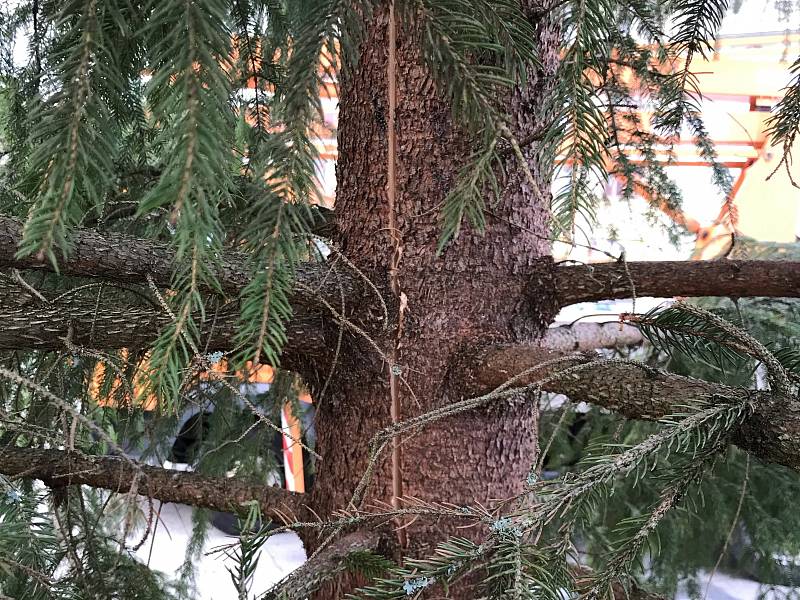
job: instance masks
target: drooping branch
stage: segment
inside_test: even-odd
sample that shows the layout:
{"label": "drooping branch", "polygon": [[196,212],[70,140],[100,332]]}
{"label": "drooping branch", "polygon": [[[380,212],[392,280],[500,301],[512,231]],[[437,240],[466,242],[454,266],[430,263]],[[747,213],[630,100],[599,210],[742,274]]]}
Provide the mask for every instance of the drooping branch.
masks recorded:
{"label": "drooping branch", "polygon": [[554,267],[553,275],[559,303],[562,307],[578,303],[620,298],[641,297],[706,296],[749,297],[755,296],[778,297],[800,297],[800,263],[786,261],[730,260],[708,261],[620,262],[587,265]]}
{"label": "drooping branch", "polygon": [[[694,402],[733,402],[748,398],[754,402],[755,412],[733,437],[738,446],[766,461],[777,463],[800,471],[800,398],[776,396],[767,391],[752,391],[676,375],[642,365],[617,362],[606,362],[593,365],[585,370],[548,381],[541,387],[545,391],[562,394],[577,402],[582,401],[612,410],[632,419],[656,420],[666,416],[685,412],[688,405]],[[473,363],[470,376],[470,393],[479,393],[494,389],[516,375],[560,355],[533,345],[508,345],[495,347],[484,352]],[[519,385],[531,383],[572,365],[586,364],[598,358],[592,355],[580,355],[570,362],[540,369],[519,381]]]}
{"label": "drooping branch", "polygon": [[91,456],[80,453],[48,449],[18,448],[5,446],[0,451],[0,473],[11,478],[39,479],[51,487],[85,485],[124,494],[132,490],[141,495],[167,502],[181,503],[226,512],[233,512],[241,509],[245,504],[253,501],[258,502],[263,513],[278,520],[295,517],[305,511],[304,496],[264,484],[257,484],[233,478],[212,477],[190,472],[172,470],[140,464],[115,456]]}

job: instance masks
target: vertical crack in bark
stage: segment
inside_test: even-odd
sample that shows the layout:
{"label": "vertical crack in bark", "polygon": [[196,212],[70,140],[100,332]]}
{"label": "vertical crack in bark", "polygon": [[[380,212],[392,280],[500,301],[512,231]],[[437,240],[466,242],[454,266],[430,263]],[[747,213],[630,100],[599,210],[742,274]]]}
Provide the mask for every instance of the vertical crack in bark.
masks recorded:
{"label": "vertical crack in bark", "polygon": [[[387,152],[387,190],[389,229],[392,245],[392,253],[389,272],[392,293],[399,299],[398,322],[395,340],[391,351],[390,380],[391,421],[394,425],[401,420],[401,401],[398,380],[400,376],[397,364],[398,351],[403,331],[403,316],[404,306],[399,280],[399,266],[402,256],[402,241],[396,220],[396,197],[397,189],[396,166],[396,125],[395,121],[397,96],[396,91],[396,22],[394,1],[389,2],[388,33],[387,88],[388,101]],[[402,485],[402,463],[401,440],[395,436],[392,440],[392,505],[396,510],[403,494]],[[399,520],[398,537],[401,547],[407,547],[407,535],[402,520]]]}

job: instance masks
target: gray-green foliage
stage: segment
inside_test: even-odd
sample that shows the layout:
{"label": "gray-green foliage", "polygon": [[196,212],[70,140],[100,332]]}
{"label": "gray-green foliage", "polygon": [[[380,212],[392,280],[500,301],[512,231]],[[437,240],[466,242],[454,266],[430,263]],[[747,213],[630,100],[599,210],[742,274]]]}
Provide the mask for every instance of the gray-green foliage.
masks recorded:
{"label": "gray-green foliage", "polygon": [[[720,570],[742,577],[755,579],[765,584],[796,585],[796,567],[791,567],[791,557],[799,552],[795,532],[799,524],[790,499],[800,491],[795,475],[787,469],[750,459],[741,450],[731,447],[711,465],[697,485],[689,488],[681,505],[666,515],[644,554],[645,567],[635,571],[637,579],[670,598],[680,582],[697,578],[701,585],[695,596],[703,597],[706,580],[698,575],[701,570],[708,574],[720,560]],[[569,414],[544,466],[550,473],[568,477],[582,469],[581,459],[590,454],[604,455],[623,445],[636,444],[659,431],[660,425],[631,422],[595,408],[584,414]],[[579,528],[578,538],[587,563],[594,565],[602,565],[609,547],[622,541],[619,525],[645,518],[644,507],[656,505],[661,497],[664,481],[660,475],[618,480],[612,500],[599,506],[591,518]],[[559,419],[559,413],[546,413],[542,431],[546,437]],[[655,474],[674,466],[663,457],[652,466]],[[789,565],[783,568],[777,556],[789,559]],[[730,532],[731,536],[726,552],[721,554]]]}

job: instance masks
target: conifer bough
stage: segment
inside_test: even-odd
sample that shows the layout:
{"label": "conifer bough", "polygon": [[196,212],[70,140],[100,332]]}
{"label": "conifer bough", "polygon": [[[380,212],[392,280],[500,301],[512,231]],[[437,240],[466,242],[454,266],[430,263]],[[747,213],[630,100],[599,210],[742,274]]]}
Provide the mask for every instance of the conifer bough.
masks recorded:
{"label": "conifer bough", "polygon": [[[776,298],[790,309],[800,293],[800,263],[740,260],[557,266],[550,255],[553,235],[570,244],[598,207],[596,191],[612,172],[672,210],[680,196],[660,157],[687,125],[725,198],[733,189],[703,126],[693,67],[713,46],[727,1],[490,0],[116,1],[29,2],[2,10],[4,50],[22,30],[30,34],[31,63],[1,61],[4,159],[0,170],[0,346],[5,377],[0,390],[0,523],[1,595],[26,598],[112,596],[103,586],[161,600],[168,586],[126,553],[114,519],[91,486],[227,510],[246,503],[294,521],[311,559],[266,596],[395,599],[442,591],[456,599],[622,596],[650,534],[722,462],[714,460],[733,444],[766,460],[799,469],[800,435],[796,395],[800,356],[786,341],[800,338],[790,321],[776,327],[782,338],[749,331],[746,307],[728,320],[700,307],[650,322],[649,338],[661,352],[685,352],[708,381],[684,378],[629,361],[567,356],[571,350],[639,343],[629,327],[617,333],[579,325],[545,333],[562,306],[607,298],[701,296]],[[298,395],[294,376],[279,369],[271,392],[242,399],[236,386],[195,385],[198,366],[207,366],[216,351],[225,351],[227,383],[251,360],[293,370],[310,389],[316,409],[315,484],[303,498],[243,481],[155,469],[118,458],[55,448],[101,448],[128,434],[157,455],[171,451],[177,415],[213,404],[214,427],[202,431],[196,468],[207,473],[266,471],[263,414]],[[541,474],[558,449],[540,439],[539,388],[597,404],[633,420],[661,420],[639,436],[638,425],[621,424],[632,445],[593,455],[591,465],[557,464],[566,476],[548,483]],[[331,136],[321,100],[338,85],[336,200],[330,257],[323,261],[316,239],[320,136]],[[144,415],[96,401],[118,379],[144,377],[161,410]],[[771,143],[790,152],[798,130],[800,78],[795,78],[769,121]],[[249,532],[238,539],[231,573],[239,598],[245,598],[265,533]],[[618,499],[611,492],[633,480],[647,486],[652,508]],[[576,583],[571,552],[576,544],[591,544],[592,575]],[[203,540],[200,519],[177,587],[190,597],[192,566]],[[42,517],[39,487],[18,485],[25,477],[45,480],[54,500]],[[787,554],[774,530],[763,556]],[[631,513],[591,529],[612,507]],[[560,433],[567,411],[556,424],[555,446],[575,440]],[[661,573],[655,551],[645,561],[653,578]],[[636,111],[653,112],[645,128]],[[146,366],[127,360],[147,355]]]}

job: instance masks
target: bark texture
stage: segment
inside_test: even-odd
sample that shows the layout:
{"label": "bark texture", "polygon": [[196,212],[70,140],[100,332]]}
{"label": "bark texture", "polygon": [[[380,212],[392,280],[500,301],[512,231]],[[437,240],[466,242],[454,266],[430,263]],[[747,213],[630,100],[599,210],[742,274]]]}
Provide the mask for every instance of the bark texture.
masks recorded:
{"label": "bark texture", "polygon": [[[169,323],[171,318],[156,306],[121,304],[111,298],[98,303],[92,298],[69,298],[54,302],[27,301],[13,304],[0,301],[0,350],[65,350],[68,336],[75,345],[104,350],[127,348],[148,348]],[[288,339],[283,355],[285,367],[292,365],[300,352],[305,360],[329,354],[325,331],[332,335],[333,323],[319,315],[301,314],[288,327]],[[203,336],[209,350],[227,350],[232,347],[239,315],[238,303],[233,302],[207,314]]]}
{"label": "bark texture", "polygon": [[[460,398],[456,359],[465,346],[473,343],[534,341],[553,317],[557,308],[551,285],[543,287],[536,302],[529,301],[523,292],[549,252],[546,233],[548,185],[543,177],[534,191],[520,173],[509,178],[503,200],[494,208],[484,236],[467,229],[438,256],[436,248],[441,230],[438,207],[451,188],[462,159],[470,150],[468,141],[452,120],[449,106],[442,101],[426,68],[421,63],[414,25],[398,22],[396,57],[396,161],[393,181],[387,178],[389,149],[388,10],[378,7],[369,28],[356,72],[346,75],[340,99],[337,211],[337,244],[352,261],[395,297],[394,327],[374,337],[380,353],[367,341],[343,355],[327,395],[317,406],[317,449],[325,459],[318,471],[313,496],[314,507],[322,516],[347,505],[366,466],[368,439],[392,421],[392,404],[399,403],[398,419],[418,415]],[[402,444],[395,477],[390,456],[382,463],[368,492],[368,501],[392,502],[394,494],[458,504],[488,503],[521,491],[526,471],[536,456],[536,410],[533,403],[519,402],[439,421]],[[399,536],[406,555],[429,552],[434,544],[457,531],[451,523],[419,521],[404,528]],[[543,92],[542,73],[532,73],[532,88],[513,98],[512,109],[520,138],[535,126],[536,115],[529,110]],[[557,57],[543,41],[546,68],[553,69]],[[340,592],[326,588],[318,597],[333,598]],[[531,160],[532,170],[539,176],[538,166]]]}
{"label": "bark texture", "polygon": [[[716,260],[712,261],[684,261],[609,263],[590,265],[555,267],[553,276],[556,284],[560,306],[565,306],[577,303],[638,296],[666,297],[681,296],[716,296],[743,297],[753,296],[776,297],[797,297],[800,292],[800,263],[779,261],[759,261]],[[530,292],[536,294],[535,282]]]}
{"label": "bark texture", "polygon": [[[22,238],[22,222],[12,217],[0,215],[0,269],[14,268],[57,272],[62,275],[94,278],[131,285],[147,285],[148,275],[160,288],[170,288],[176,264],[175,251],[166,243],[110,232],[100,232],[90,229],[78,229],[75,234],[72,251],[55,266],[48,259],[35,256],[17,257],[18,246]],[[338,269],[335,277],[331,275],[329,266],[310,262],[300,266],[296,274],[296,286],[293,305],[301,309],[310,305],[321,307],[320,297],[336,302],[340,292],[340,285],[347,297],[356,297],[365,302],[375,302],[374,293],[361,288],[358,278],[342,269]],[[246,255],[228,251],[220,256],[216,272],[221,291],[229,297],[236,297],[249,280]],[[218,290],[206,289],[212,293]]]}
{"label": "bark texture", "polygon": [[[740,428],[734,437],[736,445],[762,459],[800,471],[800,398],[779,396],[768,391],[751,391],[672,374],[642,365],[611,363],[596,364],[589,369],[546,382],[541,386],[544,391],[562,394],[577,402],[582,401],[612,410],[631,419],[654,420],[685,411],[685,406],[697,401],[706,403],[737,402],[748,398],[754,403],[755,412]],[[540,347],[525,345],[509,345],[491,349],[473,363],[471,373],[472,392],[476,395],[498,387],[512,377],[558,356]],[[584,364],[597,359],[597,356],[586,355],[556,366],[545,367],[520,380],[519,385],[532,383],[569,366]]]}
{"label": "bark texture", "polygon": [[305,514],[305,498],[301,495],[278,488],[232,478],[215,477],[145,465],[114,456],[90,456],[74,451],[7,447],[0,448],[0,473],[12,478],[40,479],[50,487],[61,487],[71,485],[86,485],[124,494],[132,490],[139,494],[166,502],[182,503],[224,512],[238,512],[247,502],[258,501],[263,513],[281,521]]}
{"label": "bark texture", "polygon": [[[491,214],[487,237],[467,232],[445,253],[451,260],[442,262],[442,268],[466,273],[475,262],[466,255],[459,257],[459,249],[466,246],[485,246],[483,270],[509,262],[504,268],[532,274],[528,282],[529,306],[540,305],[540,289],[554,286],[557,292],[557,306],[562,307],[581,302],[637,296],[719,296],[742,297],[757,296],[800,297],[800,263],[787,261],[731,260],[607,263],[591,265],[555,267],[542,249],[544,242],[524,239],[546,235],[541,222],[536,225],[533,213],[540,222],[542,218],[538,211],[508,210],[505,216],[496,211]],[[168,244],[115,233],[78,229],[72,253],[59,261],[58,272],[63,275],[92,278],[127,285],[146,285],[148,274],[159,287],[169,288],[176,265],[174,252]],[[375,333],[385,325],[374,290],[341,264],[337,266],[307,263],[297,273],[293,305],[300,321],[310,314],[324,314],[328,320],[333,320],[327,304],[339,311],[341,294],[348,298],[344,315]],[[0,215],[0,269],[9,268],[54,271],[55,267],[47,260],[32,256],[17,258],[16,253],[22,234],[22,222],[12,217]],[[217,272],[222,292],[229,297],[236,297],[248,280],[246,257],[233,251],[222,255]],[[452,182],[458,157],[450,156],[451,168],[432,167],[427,191],[442,196]],[[426,227],[426,239],[418,251],[430,253],[429,262],[436,261],[433,251],[440,230]],[[534,196],[527,181],[518,174],[512,174],[508,187],[526,197]],[[386,273],[379,273],[376,283],[389,301]],[[433,125],[441,128],[449,115],[440,105]],[[424,211],[430,199],[423,198],[414,200],[413,210]],[[412,213],[410,218],[398,213],[398,226],[418,213]],[[537,252],[521,251],[526,245],[538,247]],[[413,162],[413,157],[401,154],[401,162]],[[499,244],[499,236],[514,246],[504,247]],[[381,232],[376,239],[387,238],[387,233]],[[520,119],[528,114],[519,107]],[[351,248],[366,255],[367,249]],[[403,263],[409,265],[410,257],[404,256]],[[404,253],[412,251],[403,243]],[[380,263],[380,257],[369,262]],[[518,251],[517,259],[510,255]],[[372,119],[385,118],[379,114]]]}
{"label": "bark texture", "polygon": [[[59,349],[71,323],[79,342],[100,349],[144,346],[152,342],[166,323],[166,318],[157,308],[140,305],[122,306],[107,302],[98,305],[92,300],[70,297],[52,303],[41,303],[21,289],[10,289],[5,282],[4,297],[0,304],[0,318],[7,326],[0,331],[0,349]],[[306,353],[318,360],[327,348],[335,347],[336,332],[341,325],[330,307],[370,334],[379,335],[386,330],[382,311],[374,291],[351,273],[321,265],[308,266],[299,274],[294,316],[289,328],[289,342],[284,351],[292,365],[296,353]],[[707,262],[628,263],[637,295],[673,296],[678,295],[720,295],[736,297],[767,296],[797,297],[800,293],[800,263],[784,262],[719,260]],[[630,297],[630,282],[623,266],[616,264],[600,264],[591,266],[553,268],[551,276],[536,267],[533,281],[538,286],[555,285],[558,292],[557,306],[561,307],[577,302],[602,299]],[[627,325],[580,323],[575,325],[548,329],[542,344],[551,350],[566,351],[636,345],[643,339],[636,329]],[[70,274],[99,278],[119,283],[143,283],[148,269],[128,269],[152,242],[129,238],[133,253],[118,248],[114,261],[106,255],[106,266],[96,273],[88,260],[79,267],[70,262],[61,265]],[[219,312],[213,328],[208,324],[211,349],[226,349],[231,346],[237,315],[236,303],[231,303]],[[22,268],[36,263],[36,268],[51,269],[49,263],[37,263],[34,259],[14,260],[0,247],[0,256],[5,256],[3,264]],[[156,283],[168,286],[171,255],[165,250],[163,270]],[[538,300],[531,281],[526,292],[531,296],[527,302],[515,297],[512,301],[527,308]],[[245,274],[236,267],[229,273],[239,273],[227,283],[238,286]],[[91,252],[100,254],[108,241],[100,235],[104,245],[95,245]],[[391,307],[394,299],[383,294]],[[340,301],[342,294],[347,299],[343,307]],[[384,278],[379,288],[387,290]],[[90,254],[86,245],[83,256]],[[346,327],[348,337],[354,332]]]}
{"label": "bark texture", "polygon": [[[62,257],[58,265],[59,272],[66,275],[95,277],[133,284],[145,284],[148,273],[159,286],[169,287],[175,265],[175,254],[168,244],[151,240],[144,240],[122,234],[107,232],[101,233],[91,229],[79,229],[73,238],[73,249],[67,257]],[[49,260],[32,255],[21,258],[16,257],[18,245],[22,238],[23,222],[8,216],[0,216],[0,267],[9,268],[54,270]],[[247,282],[244,256],[232,254],[222,258],[218,275],[223,290],[235,295]]]}

